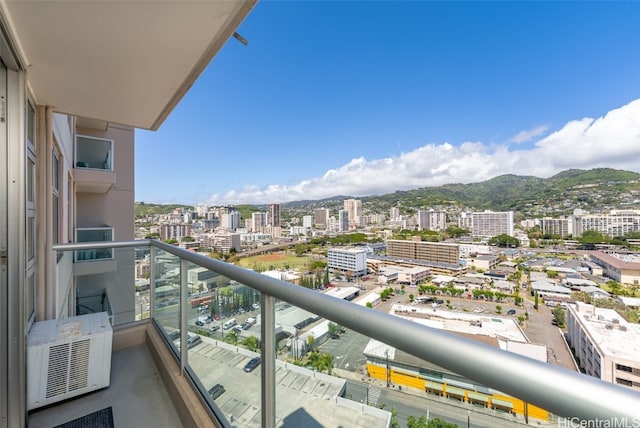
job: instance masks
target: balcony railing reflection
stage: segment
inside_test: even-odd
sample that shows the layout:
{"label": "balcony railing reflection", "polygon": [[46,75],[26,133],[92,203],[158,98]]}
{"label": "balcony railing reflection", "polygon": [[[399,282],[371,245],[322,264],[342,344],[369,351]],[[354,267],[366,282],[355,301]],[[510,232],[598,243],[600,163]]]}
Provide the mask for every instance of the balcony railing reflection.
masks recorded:
{"label": "balcony railing reflection", "polygon": [[[225,416],[207,391],[216,386],[221,373],[213,376],[210,362],[202,357],[218,354],[229,347],[223,342],[231,332],[219,318],[224,316],[229,299],[237,298],[240,287],[249,287],[252,303],[249,307],[259,307],[260,329],[259,335],[261,363],[256,371],[260,376],[260,405],[252,421],[243,421],[250,425],[271,427],[276,425],[275,379],[281,363],[276,363],[277,334],[285,329],[276,316],[276,298],[382,343],[387,349],[387,358],[371,358],[368,366],[373,377],[383,377],[389,383],[402,373],[388,368],[389,349],[398,350],[451,371],[480,384],[561,416],[582,420],[634,418],[640,397],[637,392],[441,331],[281,281],[157,241],[152,240],[110,243],[112,247],[150,246],[150,268],[149,311],[154,323],[160,327],[183,370],[189,375],[209,403],[216,417],[226,426]],[[499,397],[472,391],[462,391],[463,401],[480,402],[509,410],[510,405]],[[235,346],[236,355],[222,358],[236,359],[232,366],[223,369],[232,375],[251,359],[253,352]],[[423,388],[455,395],[456,388],[432,381],[425,381]],[[90,244],[56,245],[55,250],[86,249]],[[297,357],[303,344],[296,333],[290,342]],[[191,343],[195,334],[202,339],[194,346],[178,347],[176,343]],[[247,336],[241,328],[237,335],[244,340]],[[255,301],[256,292],[260,292],[260,306]],[[211,319],[201,317],[203,313],[212,315]],[[227,390],[235,388],[231,385],[223,385]],[[107,248],[104,243],[96,247]]]}

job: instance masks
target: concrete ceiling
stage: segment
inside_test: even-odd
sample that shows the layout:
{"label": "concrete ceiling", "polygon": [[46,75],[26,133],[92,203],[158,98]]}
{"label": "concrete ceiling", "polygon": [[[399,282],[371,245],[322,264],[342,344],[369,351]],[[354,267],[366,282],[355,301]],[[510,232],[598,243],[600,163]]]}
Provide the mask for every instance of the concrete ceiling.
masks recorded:
{"label": "concrete ceiling", "polygon": [[59,112],[151,130],[156,130],[254,6],[257,1],[195,0],[0,0],[0,9],[27,71],[29,84],[38,104],[49,105]]}

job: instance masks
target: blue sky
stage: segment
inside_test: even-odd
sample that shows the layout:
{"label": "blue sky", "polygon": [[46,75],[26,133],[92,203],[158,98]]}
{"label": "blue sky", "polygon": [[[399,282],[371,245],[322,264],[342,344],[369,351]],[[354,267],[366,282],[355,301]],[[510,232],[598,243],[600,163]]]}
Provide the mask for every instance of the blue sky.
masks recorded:
{"label": "blue sky", "polygon": [[231,38],[157,132],[136,131],[136,200],[145,202],[223,205],[249,203],[259,204],[344,195],[364,196],[455,182],[476,182],[507,173],[547,177],[565,169],[607,166],[640,172],[640,2],[508,2],[260,1],[237,31],[250,42],[246,47]]}

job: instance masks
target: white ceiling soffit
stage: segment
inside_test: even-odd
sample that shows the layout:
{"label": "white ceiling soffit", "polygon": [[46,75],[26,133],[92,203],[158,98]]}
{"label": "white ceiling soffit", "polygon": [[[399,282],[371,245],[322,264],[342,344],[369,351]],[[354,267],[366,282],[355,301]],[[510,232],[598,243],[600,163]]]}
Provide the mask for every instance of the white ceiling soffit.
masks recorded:
{"label": "white ceiling soffit", "polygon": [[27,68],[29,84],[39,104],[52,106],[55,111],[152,130],[156,130],[254,6],[257,1],[199,0],[0,0],[5,22],[9,27]]}

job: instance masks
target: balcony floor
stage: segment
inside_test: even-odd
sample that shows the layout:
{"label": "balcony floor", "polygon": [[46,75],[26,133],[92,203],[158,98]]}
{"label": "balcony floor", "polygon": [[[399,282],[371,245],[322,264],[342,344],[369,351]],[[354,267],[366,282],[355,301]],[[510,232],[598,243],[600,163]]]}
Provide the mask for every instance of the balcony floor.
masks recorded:
{"label": "balcony floor", "polygon": [[149,350],[145,344],[131,347],[112,353],[111,379],[110,386],[101,390],[70,400],[32,411],[28,418],[28,427],[33,428],[51,428],[110,406],[112,406],[114,427],[145,427],[166,428],[183,427],[182,423],[159,374]]}

